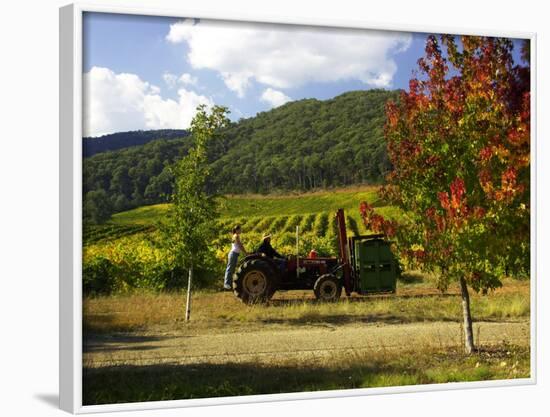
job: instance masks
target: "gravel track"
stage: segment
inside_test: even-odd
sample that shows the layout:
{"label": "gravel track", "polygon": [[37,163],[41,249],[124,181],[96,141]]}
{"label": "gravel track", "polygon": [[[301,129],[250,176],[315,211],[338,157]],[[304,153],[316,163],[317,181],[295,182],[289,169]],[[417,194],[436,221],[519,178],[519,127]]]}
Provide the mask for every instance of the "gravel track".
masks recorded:
{"label": "gravel track", "polygon": [[[185,330],[164,332],[160,329],[147,332],[124,333],[108,336],[88,336],[84,342],[83,363],[87,369],[121,365],[183,364],[244,362],[267,363],[308,363],[312,361],[331,360],[336,356],[340,359],[368,352],[390,352],[457,347],[463,345],[461,324],[454,322],[421,322],[419,323],[397,324],[356,323],[337,326],[323,323],[314,325],[308,324],[299,326],[244,330],[227,328],[211,334],[187,334]],[[530,328],[528,320],[499,322],[474,322],[474,335],[477,344],[485,346],[503,343],[525,346],[530,345]]]}

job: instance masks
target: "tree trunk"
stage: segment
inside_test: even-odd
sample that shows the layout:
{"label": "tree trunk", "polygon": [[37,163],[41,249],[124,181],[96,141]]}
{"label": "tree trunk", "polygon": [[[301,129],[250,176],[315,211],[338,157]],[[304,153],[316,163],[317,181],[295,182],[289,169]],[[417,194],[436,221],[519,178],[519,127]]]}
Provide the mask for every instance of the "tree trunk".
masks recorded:
{"label": "tree trunk", "polygon": [[189,321],[190,319],[191,305],[191,290],[193,271],[193,267],[192,265],[189,269],[188,280],[187,293],[186,308],[185,321]]}
{"label": "tree trunk", "polygon": [[463,318],[464,322],[465,346],[465,350],[467,354],[471,354],[474,350],[474,343],[472,321],[471,313],[470,308],[470,300],[466,280],[461,276],[460,283],[462,300]]}

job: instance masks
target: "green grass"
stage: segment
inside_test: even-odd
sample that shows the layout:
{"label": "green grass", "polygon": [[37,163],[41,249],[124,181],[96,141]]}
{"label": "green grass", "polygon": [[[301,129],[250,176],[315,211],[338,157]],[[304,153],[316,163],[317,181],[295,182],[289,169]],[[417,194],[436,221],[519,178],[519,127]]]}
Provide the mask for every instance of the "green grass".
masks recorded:
{"label": "green grass", "polygon": [[[376,206],[381,206],[377,194],[377,189],[373,187],[364,187],[355,189],[342,189],[331,191],[291,195],[271,196],[254,195],[230,196],[220,199],[222,219],[229,219],[258,217],[302,215],[311,213],[334,212],[339,208],[343,208],[348,213],[356,212],[358,217],[358,208],[361,201],[367,201]],[[113,215],[110,224],[153,224],[164,219],[170,210],[170,204],[158,204],[138,208]]]}
{"label": "green grass", "polygon": [[169,204],[158,204],[154,205],[144,206],[124,212],[114,214],[109,222],[110,223],[119,225],[124,224],[154,224],[164,219],[169,212],[171,205]]}
{"label": "green grass", "polygon": [[291,215],[329,211],[335,211],[339,208],[344,208],[347,212],[353,210],[357,211],[361,201],[367,201],[375,206],[380,206],[380,202],[377,195],[377,189],[373,187],[364,188],[331,190],[319,192],[293,195],[271,196],[252,195],[238,196],[230,196],[225,199],[225,203],[224,216],[233,217],[241,215],[246,216],[267,216],[284,214]]}
{"label": "green grass", "polygon": [[83,400],[85,405],[130,402],[280,393],[343,389],[382,387],[469,381],[497,380],[530,377],[530,354],[528,348],[503,344],[482,350],[472,355],[467,355],[455,349],[418,351],[414,349],[408,351],[371,353],[358,352],[336,360],[323,360],[313,359],[300,363],[285,361],[268,364],[260,364],[253,362],[230,362],[222,364],[211,364],[207,363],[187,365],[176,364],[117,366],[99,369],[83,368]]}

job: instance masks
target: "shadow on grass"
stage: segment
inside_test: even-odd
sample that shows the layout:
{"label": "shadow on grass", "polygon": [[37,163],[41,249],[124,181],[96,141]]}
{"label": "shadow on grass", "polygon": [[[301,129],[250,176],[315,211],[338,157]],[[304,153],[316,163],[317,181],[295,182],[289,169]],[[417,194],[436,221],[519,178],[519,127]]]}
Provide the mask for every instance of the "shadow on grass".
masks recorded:
{"label": "shadow on grass", "polygon": [[83,331],[84,335],[91,333],[103,333],[105,328],[109,328],[111,332],[112,331],[121,331],[130,330],[119,324],[115,324],[115,314],[94,314],[88,311],[84,310]]}
{"label": "shadow on grass", "polygon": [[414,323],[423,322],[461,322],[460,318],[435,317],[431,318],[418,314],[399,315],[380,313],[360,315],[336,314],[327,314],[305,313],[298,317],[292,318],[270,318],[262,319],[261,322],[265,324],[282,324],[299,326],[315,324],[343,325],[348,324],[356,324],[360,323],[369,324],[382,324],[393,325]]}
{"label": "shadow on grass", "polygon": [[[287,366],[269,366],[250,363],[208,364],[178,365],[172,364],[141,366],[115,366],[100,368],[83,369],[83,397],[84,405],[131,402],[248,395],[355,388],[369,386],[369,381],[373,375],[402,375],[407,368],[375,362],[351,367],[334,368]],[[425,379],[420,379],[418,383],[430,383]]]}
{"label": "shadow on grass", "polygon": [[[422,299],[428,299],[433,298],[434,300],[448,298],[459,297],[459,294],[448,293],[426,294],[404,294],[382,293],[378,293],[376,294],[372,294],[365,296],[357,296],[347,297],[336,302],[334,304],[341,302],[354,303],[363,303],[367,304],[373,301],[386,299],[391,300]],[[270,300],[268,304],[271,306],[284,307],[296,305],[317,305],[325,303],[313,298],[279,298]]]}
{"label": "shadow on grass", "polygon": [[154,345],[150,345],[130,346],[134,343],[144,343],[161,341],[169,338],[170,337],[158,336],[151,336],[132,334],[126,334],[115,333],[108,336],[104,335],[87,333],[84,337],[83,350],[84,353],[90,352],[109,351],[120,351],[124,350],[133,351],[143,351],[156,349],[158,347]]}

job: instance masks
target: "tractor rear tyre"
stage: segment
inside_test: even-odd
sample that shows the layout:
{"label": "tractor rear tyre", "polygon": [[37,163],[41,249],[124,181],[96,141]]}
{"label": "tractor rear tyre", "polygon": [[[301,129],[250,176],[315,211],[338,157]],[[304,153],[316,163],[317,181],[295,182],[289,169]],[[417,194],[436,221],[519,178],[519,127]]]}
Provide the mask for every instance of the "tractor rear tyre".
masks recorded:
{"label": "tractor rear tyre", "polygon": [[340,297],[342,290],[342,286],[340,280],[335,276],[331,274],[324,274],[317,279],[314,285],[314,292],[317,300],[327,302],[333,302],[337,301]]}
{"label": "tractor rear tyre", "polygon": [[235,295],[241,299],[245,303],[250,304],[266,302],[271,298],[276,290],[276,274],[272,268],[267,262],[260,259],[253,259],[242,264],[235,273],[233,279],[233,287]]}

